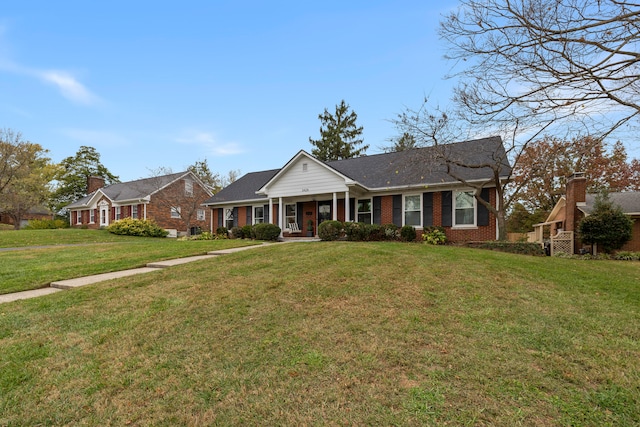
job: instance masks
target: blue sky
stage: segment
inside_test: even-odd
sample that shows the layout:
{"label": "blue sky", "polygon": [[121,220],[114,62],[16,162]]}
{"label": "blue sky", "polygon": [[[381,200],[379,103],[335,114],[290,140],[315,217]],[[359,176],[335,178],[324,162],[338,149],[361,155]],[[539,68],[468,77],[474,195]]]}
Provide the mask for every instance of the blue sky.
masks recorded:
{"label": "blue sky", "polygon": [[212,169],[224,175],[230,170],[248,172],[281,167],[301,149],[311,151],[309,137],[319,138],[319,114],[345,100],[357,114],[372,155],[398,133],[390,121],[406,107],[418,107],[424,96],[443,104],[447,102],[453,82],[443,78],[450,66],[443,58],[444,48],[436,33],[442,14],[456,5],[457,1],[384,1],[312,2],[122,1],[98,2],[74,1],[36,1],[4,2],[0,12],[0,127],[22,132],[23,138],[47,148],[54,162],[73,155],[82,144],[97,148],[103,164],[123,181],[145,177],[161,166],[177,172],[205,157]]}

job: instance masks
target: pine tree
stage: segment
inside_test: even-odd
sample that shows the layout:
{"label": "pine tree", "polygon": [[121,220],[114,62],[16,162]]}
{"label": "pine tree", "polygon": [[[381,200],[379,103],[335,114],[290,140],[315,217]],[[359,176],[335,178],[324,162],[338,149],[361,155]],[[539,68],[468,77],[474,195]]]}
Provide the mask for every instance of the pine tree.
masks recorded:
{"label": "pine tree", "polygon": [[583,242],[589,244],[597,244],[599,249],[606,253],[619,249],[632,238],[633,221],[629,216],[625,215],[620,207],[614,204],[609,198],[607,192],[601,192],[596,198],[593,210],[590,215],[584,218],[578,225],[578,232]]}
{"label": "pine tree", "polygon": [[320,130],[320,139],[316,140],[309,138],[310,143],[315,147],[311,152],[312,155],[322,161],[329,161],[345,159],[363,156],[370,145],[363,145],[363,140],[361,137],[363,130],[362,126],[358,127],[356,124],[357,115],[354,111],[348,112],[350,107],[343,99],[340,104],[336,105],[335,114],[331,114],[325,107],[324,113],[317,115],[322,124]]}

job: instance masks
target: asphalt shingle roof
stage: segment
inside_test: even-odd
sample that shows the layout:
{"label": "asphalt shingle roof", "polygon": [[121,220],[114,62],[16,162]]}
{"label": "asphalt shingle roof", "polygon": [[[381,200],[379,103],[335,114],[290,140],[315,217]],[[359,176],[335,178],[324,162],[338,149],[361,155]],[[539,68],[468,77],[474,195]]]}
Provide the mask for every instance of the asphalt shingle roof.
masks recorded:
{"label": "asphalt shingle roof", "polygon": [[[159,189],[167,185],[189,172],[181,172],[160,176],[113,184],[95,191],[101,191],[111,200],[116,202],[119,201],[141,199],[153,193]],[[84,207],[90,200],[95,193],[94,192],[65,207],[67,208]]]}
{"label": "asphalt shingle roof", "polygon": [[[616,205],[620,206],[623,212],[628,214],[635,213],[640,213],[640,192],[614,192],[609,194],[609,199]],[[586,194],[586,205],[580,208],[584,213],[590,214],[593,210],[597,194]]]}
{"label": "asphalt shingle roof", "polygon": [[[501,139],[498,136],[433,147],[429,147],[391,153],[379,154],[329,162],[325,164],[369,189],[377,189],[415,185],[429,185],[458,182],[447,172],[446,165],[439,159],[444,149],[447,157],[477,167],[454,167],[455,172],[465,180],[473,181],[493,178],[493,171],[488,165],[493,166],[502,162],[501,176],[507,176],[511,171]],[[248,200],[267,199],[255,193],[278,173],[280,169],[248,173],[203,203],[209,204]]]}

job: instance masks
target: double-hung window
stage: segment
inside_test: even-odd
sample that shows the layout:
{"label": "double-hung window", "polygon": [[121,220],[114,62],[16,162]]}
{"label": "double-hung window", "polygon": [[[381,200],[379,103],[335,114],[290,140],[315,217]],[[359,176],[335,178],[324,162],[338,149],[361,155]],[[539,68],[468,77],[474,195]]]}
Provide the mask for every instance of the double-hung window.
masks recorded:
{"label": "double-hung window", "polygon": [[264,223],[264,206],[254,206],[253,211],[253,218],[254,224]]}
{"label": "double-hung window", "polygon": [[115,220],[120,220],[121,218],[121,208],[120,206],[116,206],[115,209]]}
{"label": "double-hung window", "polygon": [[181,218],[181,208],[179,207],[171,207],[171,218]]}
{"label": "double-hung window", "polygon": [[131,218],[134,219],[138,219],[138,205],[131,205]]}
{"label": "double-hung window", "polygon": [[464,192],[455,192],[454,195],[455,199],[454,210],[454,226],[476,226],[476,202],[473,191],[466,191]]}
{"label": "double-hung window", "polygon": [[285,224],[287,224],[287,229],[288,227],[289,229],[288,224],[297,222],[297,208],[296,204],[286,204],[285,207]]}
{"label": "double-hung window", "polygon": [[193,196],[193,182],[190,180],[185,180],[185,196],[189,197]]}
{"label": "double-hung window", "polygon": [[204,221],[206,218],[206,211],[203,209],[198,209],[197,212],[197,220],[200,221]]}
{"label": "double-hung window", "polygon": [[232,208],[225,208],[224,213],[225,211],[225,226],[227,230],[231,230],[233,228],[234,224],[234,214],[233,216],[234,209]]}
{"label": "double-hung window", "polygon": [[94,209],[90,209],[89,212],[89,223],[93,224],[94,222],[95,224],[95,211]]}
{"label": "double-hung window", "polygon": [[368,224],[372,224],[372,206],[371,199],[359,199],[357,202],[357,222],[360,222]]}
{"label": "double-hung window", "polygon": [[421,210],[421,195],[406,195],[404,198],[404,225],[419,227],[422,225],[421,221],[422,217]]}

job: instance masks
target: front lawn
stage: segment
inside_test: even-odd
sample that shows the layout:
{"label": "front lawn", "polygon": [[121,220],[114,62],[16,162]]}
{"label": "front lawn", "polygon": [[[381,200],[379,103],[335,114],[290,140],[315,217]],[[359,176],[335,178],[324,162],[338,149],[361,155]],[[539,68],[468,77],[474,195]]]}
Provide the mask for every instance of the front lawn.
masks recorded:
{"label": "front lawn", "polygon": [[[0,252],[0,294],[5,294],[44,287],[54,281],[145,266],[148,262],[205,254],[210,251],[258,243],[248,240],[183,241],[167,238],[150,238],[119,236],[100,230],[83,230],[65,229],[63,230],[22,230],[14,232],[0,232],[0,240],[9,235],[0,245],[5,247],[54,246],[40,249],[31,248],[14,251]],[[68,244],[79,246],[64,246]]]}
{"label": "front lawn", "polygon": [[320,242],[271,245],[143,275],[121,279],[0,306],[0,425],[351,425],[634,426],[640,422],[640,263],[598,262],[532,257],[462,248],[393,243]]}

